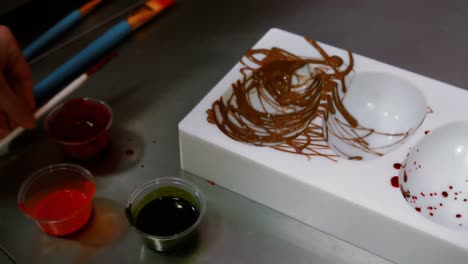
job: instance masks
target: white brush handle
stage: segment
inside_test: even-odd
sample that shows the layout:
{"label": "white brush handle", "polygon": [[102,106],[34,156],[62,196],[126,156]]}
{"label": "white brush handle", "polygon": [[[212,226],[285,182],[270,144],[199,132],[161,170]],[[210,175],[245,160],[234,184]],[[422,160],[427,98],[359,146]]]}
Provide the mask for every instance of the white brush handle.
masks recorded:
{"label": "white brush handle", "polygon": [[[54,96],[54,97],[41,107],[35,112],[34,117],[37,119],[41,118],[43,115],[49,111],[70,94],[83,84],[88,78],[89,74],[82,74]],[[8,135],[0,141],[0,155],[4,155],[8,153],[9,149],[9,143],[13,140],[23,132],[25,128],[17,127]]]}

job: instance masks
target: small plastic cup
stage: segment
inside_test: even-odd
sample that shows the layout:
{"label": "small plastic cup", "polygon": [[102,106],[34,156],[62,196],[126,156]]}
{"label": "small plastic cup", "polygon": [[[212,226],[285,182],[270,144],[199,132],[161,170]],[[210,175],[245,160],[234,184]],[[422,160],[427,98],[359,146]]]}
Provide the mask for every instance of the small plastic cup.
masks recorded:
{"label": "small plastic cup", "polygon": [[[127,205],[126,212],[127,219],[141,237],[145,245],[149,248],[154,250],[167,252],[179,249],[194,241],[196,237],[196,231],[205,213],[206,207],[205,201],[203,195],[195,185],[187,180],[180,178],[159,178],[145,183],[134,191],[130,197]],[[145,205],[152,201],[162,197],[174,197],[181,198],[189,202],[197,210],[198,216],[195,222],[185,230],[179,233],[167,236],[156,236],[147,233],[136,226],[138,215]],[[157,217],[166,217],[163,214]]]}
{"label": "small plastic cup", "polygon": [[87,223],[92,213],[92,202],[95,192],[95,185],[92,174],[84,168],[77,165],[64,163],[49,166],[42,168],[26,179],[20,188],[17,199],[18,205],[24,214],[34,220],[45,233],[55,236],[61,236],[73,233],[77,231]]}
{"label": "small plastic cup", "polygon": [[112,123],[113,116],[112,109],[104,102],[100,100],[89,98],[75,98],[69,100],[53,109],[48,115],[45,120],[45,128],[50,137],[54,139],[60,146],[65,155],[77,160],[88,160],[96,157],[107,147],[109,140],[109,130]]}

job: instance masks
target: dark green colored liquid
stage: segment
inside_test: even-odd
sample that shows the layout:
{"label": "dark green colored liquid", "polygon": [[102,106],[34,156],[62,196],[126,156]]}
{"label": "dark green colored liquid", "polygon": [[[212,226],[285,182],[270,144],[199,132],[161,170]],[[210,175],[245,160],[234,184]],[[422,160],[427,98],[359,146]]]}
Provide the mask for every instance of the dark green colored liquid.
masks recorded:
{"label": "dark green colored liquid", "polygon": [[137,216],[135,225],[139,230],[151,235],[158,236],[171,236],[182,232],[186,230],[195,223],[199,215],[199,214],[195,207],[189,202],[184,199],[176,197],[161,197],[151,201],[143,207]]}

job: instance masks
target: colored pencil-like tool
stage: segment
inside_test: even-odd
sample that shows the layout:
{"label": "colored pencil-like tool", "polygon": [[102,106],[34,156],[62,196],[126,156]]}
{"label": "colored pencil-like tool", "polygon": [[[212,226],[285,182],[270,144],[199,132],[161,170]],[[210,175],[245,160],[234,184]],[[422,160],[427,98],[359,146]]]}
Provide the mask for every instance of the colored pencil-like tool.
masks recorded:
{"label": "colored pencil-like tool", "polygon": [[[117,52],[113,52],[105,57],[95,64],[84,73],[75,79],[52,98],[48,102],[43,105],[34,113],[34,117],[37,119],[41,118],[44,114],[48,112],[66,97],[72,93],[82,85],[91,75],[95,73],[116,56]],[[25,130],[21,127],[17,127],[4,138],[0,140],[0,156],[7,154],[9,150],[9,144]]]}
{"label": "colored pencil-like tool", "polygon": [[149,0],[143,4],[141,8],[124,20],[118,23],[61,66],[54,71],[43,80],[36,85],[34,89],[35,98],[38,105],[61,83],[70,78],[78,71],[83,68],[93,60],[120,42],[130,34],[173,3],[173,0]]}
{"label": "colored pencil-like tool", "polygon": [[30,60],[40,51],[55,39],[80,21],[84,17],[97,7],[103,0],[92,0],[86,4],[78,9],[75,10],[70,13],[53,26],[42,35],[23,50],[23,54],[26,60]]}

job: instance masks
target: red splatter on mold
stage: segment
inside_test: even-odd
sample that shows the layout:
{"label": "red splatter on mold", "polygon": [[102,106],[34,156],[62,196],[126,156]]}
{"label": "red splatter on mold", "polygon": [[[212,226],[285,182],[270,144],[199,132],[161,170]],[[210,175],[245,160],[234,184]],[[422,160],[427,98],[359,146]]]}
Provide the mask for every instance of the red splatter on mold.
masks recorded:
{"label": "red splatter on mold", "polygon": [[215,186],[217,184],[215,182],[208,180],[207,181],[211,186]]}
{"label": "red splatter on mold", "polygon": [[433,216],[433,213],[431,211],[430,216]]}
{"label": "red splatter on mold", "polygon": [[442,203],[438,204],[442,207],[443,207],[443,204]]}
{"label": "red splatter on mold", "polygon": [[443,192],[442,193],[443,198],[444,197],[448,197],[448,193],[445,191]]}
{"label": "red splatter on mold", "polygon": [[449,189],[453,189],[453,186],[449,186]]}
{"label": "red splatter on mold", "polygon": [[394,162],[393,167],[398,170],[401,169],[402,165],[399,163],[395,163]]}
{"label": "red splatter on mold", "polygon": [[417,207],[414,209],[419,212],[421,212],[421,208]]}
{"label": "red splatter on mold", "polygon": [[463,216],[461,214],[457,214],[456,217],[457,218],[461,218]]}
{"label": "red splatter on mold", "polygon": [[134,150],[130,149],[126,150],[125,154],[128,156],[131,156],[135,154]]}
{"label": "red splatter on mold", "polygon": [[405,169],[404,174],[404,182],[407,182],[408,177]]}
{"label": "red splatter on mold", "polygon": [[422,191],[421,194],[420,192],[421,196],[425,197],[425,195]]}
{"label": "red splatter on mold", "polygon": [[426,136],[429,132],[430,134],[430,130],[426,130],[425,132],[424,130],[424,132]]}
{"label": "red splatter on mold", "polygon": [[398,176],[393,176],[395,177],[392,177],[390,181],[391,181],[391,185],[396,188],[399,188],[400,187],[399,183],[399,179]]}

